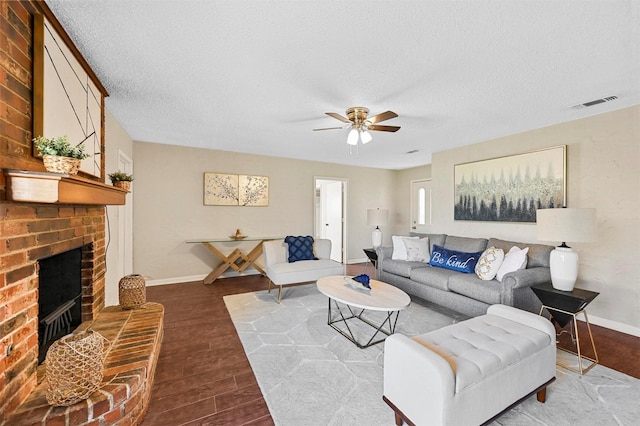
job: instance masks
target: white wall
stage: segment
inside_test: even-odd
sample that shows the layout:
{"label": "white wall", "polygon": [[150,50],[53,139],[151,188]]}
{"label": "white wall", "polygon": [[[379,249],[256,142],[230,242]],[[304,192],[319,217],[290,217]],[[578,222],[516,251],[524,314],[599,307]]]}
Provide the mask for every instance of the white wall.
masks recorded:
{"label": "white wall", "polygon": [[[347,227],[347,259],[365,259],[362,249],[371,246],[371,229],[366,224],[366,212],[368,208],[387,208],[393,211],[394,171],[235,153],[141,142],[135,141],[133,147],[136,171],[134,193],[134,272],[147,276],[149,281],[179,281],[185,277],[200,277],[207,274],[218,262],[202,244],[186,244],[186,240],[229,236],[238,228],[248,236],[314,235],[314,177],[337,178],[348,178]],[[203,172],[217,172],[269,176],[270,194],[269,207],[203,206]],[[228,253],[238,244],[245,246],[251,243],[230,243],[225,247]]]}
{"label": "white wall", "polygon": [[[123,207],[117,206],[107,206],[107,223],[105,224],[107,245],[106,260],[107,268],[105,278],[105,306],[118,305],[118,280],[128,272],[119,269],[118,254],[119,239],[118,230],[121,225],[120,217]],[[105,108],[105,175],[113,172],[117,170],[118,158],[118,151],[121,151],[130,158],[133,158],[133,141],[108,110]],[[133,227],[131,223],[125,231],[126,235],[131,235],[133,231]],[[131,193],[126,196],[126,203],[129,204],[134,201]],[[111,183],[107,176],[105,184]]]}
{"label": "white wall", "polygon": [[[568,243],[580,254],[580,273],[577,286],[601,293],[589,306],[588,313],[602,325],[624,330],[626,324],[635,335],[640,328],[640,264],[638,258],[640,244],[640,106],[616,111],[489,141],[457,149],[434,153],[432,165],[433,199],[433,231],[456,235],[494,237],[526,242],[537,242],[535,224],[524,224],[460,221],[453,221],[454,191],[454,165],[474,161],[521,153],[551,146],[567,145],[567,193],[568,207],[596,207],[598,217],[598,243]],[[608,324],[609,320],[619,324]]]}

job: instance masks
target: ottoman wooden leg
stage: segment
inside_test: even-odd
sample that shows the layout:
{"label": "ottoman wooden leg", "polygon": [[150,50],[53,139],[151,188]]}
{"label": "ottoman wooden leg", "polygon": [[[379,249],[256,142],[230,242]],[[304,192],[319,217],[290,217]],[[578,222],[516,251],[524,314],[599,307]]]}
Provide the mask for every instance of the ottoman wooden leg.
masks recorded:
{"label": "ottoman wooden leg", "polygon": [[544,403],[546,400],[546,387],[537,392],[537,399],[539,402]]}

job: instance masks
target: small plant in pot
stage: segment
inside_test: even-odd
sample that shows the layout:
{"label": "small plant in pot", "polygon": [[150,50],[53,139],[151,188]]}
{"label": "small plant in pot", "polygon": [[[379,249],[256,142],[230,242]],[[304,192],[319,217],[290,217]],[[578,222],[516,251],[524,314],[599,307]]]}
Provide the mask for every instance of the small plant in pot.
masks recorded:
{"label": "small plant in pot", "polygon": [[118,171],[108,174],[108,176],[114,186],[121,188],[127,191],[130,191],[131,183],[133,179],[133,175],[122,172],[118,170]]}
{"label": "small plant in pot", "polygon": [[72,175],[77,174],[81,160],[91,155],[85,152],[84,141],[74,146],[69,142],[68,137],[66,135],[53,138],[47,138],[40,136],[33,139],[34,145],[43,157],[43,162],[46,170],[50,172],[61,173],[66,173]]}

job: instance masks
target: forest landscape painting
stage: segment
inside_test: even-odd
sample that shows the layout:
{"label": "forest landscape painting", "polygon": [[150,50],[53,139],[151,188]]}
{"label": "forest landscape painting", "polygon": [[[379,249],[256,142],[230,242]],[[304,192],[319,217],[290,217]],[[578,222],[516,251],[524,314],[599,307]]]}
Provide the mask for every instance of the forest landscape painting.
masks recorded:
{"label": "forest landscape painting", "polygon": [[536,209],[564,207],[566,203],[566,144],[537,151],[469,163],[455,165],[454,170],[455,193],[454,220],[483,221],[524,222],[536,222]]}

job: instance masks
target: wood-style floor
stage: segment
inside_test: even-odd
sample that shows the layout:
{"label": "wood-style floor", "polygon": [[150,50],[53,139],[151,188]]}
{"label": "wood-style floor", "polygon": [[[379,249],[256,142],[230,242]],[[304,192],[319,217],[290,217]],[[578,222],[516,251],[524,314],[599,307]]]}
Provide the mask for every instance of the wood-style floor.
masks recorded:
{"label": "wood-style floor", "polygon": [[[245,277],[221,279],[208,286],[200,282],[147,287],[147,300],[162,303],[165,307],[165,334],[155,376],[149,409],[141,426],[218,425],[270,425],[274,424],[222,298],[226,295],[267,289],[267,279],[258,275]],[[640,379],[640,338],[592,325],[596,347],[601,364]],[[353,275],[365,272],[371,274],[371,268],[365,269],[365,264],[349,265],[347,272]],[[586,336],[586,330],[580,330],[580,336]],[[389,423],[394,419],[390,410]]]}

